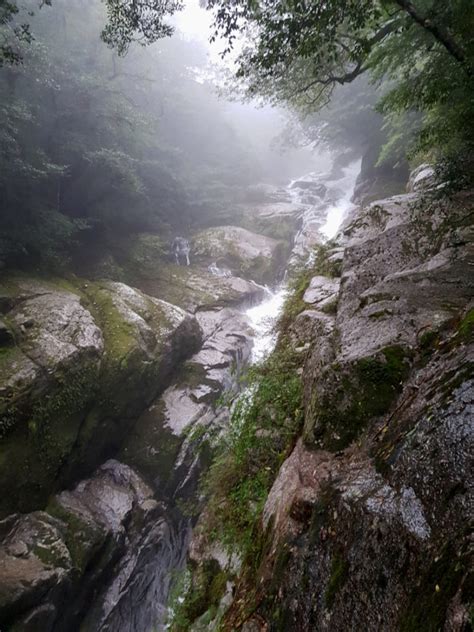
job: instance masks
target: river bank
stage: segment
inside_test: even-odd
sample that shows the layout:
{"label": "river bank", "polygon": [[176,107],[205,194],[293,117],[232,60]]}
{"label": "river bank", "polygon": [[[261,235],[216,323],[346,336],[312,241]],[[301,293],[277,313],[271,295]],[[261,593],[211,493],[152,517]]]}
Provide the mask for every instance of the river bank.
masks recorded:
{"label": "river bank", "polygon": [[[98,266],[98,274],[111,269],[118,280],[98,278],[43,279],[14,273],[1,283],[5,351],[2,355],[2,481],[4,485],[1,558],[5,581],[0,606],[1,620],[24,629],[61,630],[81,625],[90,630],[116,628],[146,631],[163,620],[171,578],[185,561],[190,523],[179,508],[191,500],[207,459],[202,444],[206,433],[226,426],[229,411],[220,402],[240,389],[240,377],[247,365],[268,354],[274,341],[268,321],[277,318],[286,290],[269,291],[261,283],[280,284],[288,261],[304,260],[316,241],[329,207],[342,193],[335,184],[323,184],[314,173],[285,190],[266,187],[263,201],[242,207],[243,227],[216,227],[191,236],[190,265],[177,265],[163,258],[163,245],[152,235],[143,235],[133,243],[127,260],[106,261]],[[262,227],[261,234],[250,232],[250,225]],[[137,598],[148,606],[135,609]],[[41,392],[43,405],[36,405]]]}

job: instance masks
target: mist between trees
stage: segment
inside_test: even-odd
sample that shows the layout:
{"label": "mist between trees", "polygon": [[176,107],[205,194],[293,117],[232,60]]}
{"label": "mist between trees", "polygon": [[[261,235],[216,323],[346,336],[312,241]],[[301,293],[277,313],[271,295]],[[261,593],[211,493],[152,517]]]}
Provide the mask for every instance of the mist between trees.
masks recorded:
{"label": "mist between trees", "polygon": [[[248,187],[262,181],[284,182],[310,168],[327,166],[327,152],[335,151],[341,164],[364,154],[367,169],[400,173],[400,181],[407,177],[408,163],[435,162],[463,187],[469,180],[474,131],[472,4],[469,0],[441,3],[425,0],[413,3],[403,1],[265,2],[205,1],[218,38],[231,50],[239,40],[234,67],[222,70],[210,65],[205,45],[175,33],[168,19],[183,7],[176,1],[69,0],[13,2],[4,0],[0,4],[1,149],[0,154],[0,260],[3,266],[54,268],[73,264],[78,252],[91,256],[122,236],[153,230],[168,240],[172,234],[232,217],[232,208],[248,194]],[[229,95],[249,101],[249,105],[228,101]],[[218,88],[225,84],[227,97],[219,98]],[[268,102],[274,109],[254,108]],[[285,145],[287,153],[282,155],[277,146]]]}

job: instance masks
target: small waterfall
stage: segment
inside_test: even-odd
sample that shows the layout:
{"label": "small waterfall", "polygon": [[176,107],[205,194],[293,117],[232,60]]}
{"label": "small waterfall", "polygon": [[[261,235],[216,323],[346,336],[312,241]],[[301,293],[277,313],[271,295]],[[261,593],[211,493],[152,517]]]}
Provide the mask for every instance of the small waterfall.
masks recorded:
{"label": "small waterfall", "polygon": [[273,349],[276,343],[276,335],[274,327],[278,318],[281,313],[287,292],[286,287],[282,286],[263,301],[257,305],[246,310],[246,314],[255,333],[251,359],[252,363],[259,362],[266,358]]}
{"label": "small waterfall", "polygon": [[350,201],[360,168],[361,161],[357,160],[342,170],[341,174],[338,178],[327,174],[310,173],[297,180],[292,181],[288,187],[288,193],[295,204],[301,206],[301,227],[294,239],[293,255],[290,264],[300,262],[305,259],[314,246],[333,237],[352,206]]}
{"label": "small waterfall", "polygon": [[[303,225],[299,234],[301,251],[305,256],[301,259],[308,265],[311,260],[311,252],[317,243],[322,243],[336,234],[339,227],[352,205],[350,201],[360,166],[360,160],[344,168],[342,177],[332,182],[329,177],[318,174],[307,174],[302,180],[294,181],[287,187],[294,203],[302,208]],[[254,332],[252,353],[250,359],[250,365],[265,360],[274,349],[277,339],[275,325],[282,312],[285,300],[288,293],[287,285],[284,281],[274,292],[268,290],[267,295],[260,303],[246,309],[245,314]],[[184,568],[188,542],[187,535],[183,536],[175,554],[178,559],[174,567],[175,571]],[[229,271],[212,263],[207,270],[216,277],[229,276]],[[251,400],[253,387],[248,387],[238,397]],[[166,630],[170,628],[166,625],[157,629]]]}
{"label": "small waterfall", "polygon": [[[315,204],[307,205],[308,197],[312,194],[320,199],[320,216],[325,217],[325,223],[319,226],[319,241],[325,241],[335,236],[342,222],[353,205],[351,199],[357,177],[360,171],[360,160],[352,163],[344,169],[342,177],[334,181],[336,186],[332,191],[332,181],[327,180],[323,175],[313,173],[305,175],[302,179],[292,181],[288,187],[291,197],[296,204],[309,206],[303,214],[310,215],[310,222],[316,215]],[[260,362],[271,353],[276,343],[277,335],[273,329],[282,311],[287,292],[286,284],[284,283],[267,298],[257,305],[246,310],[246,314],[255,333],[253,350],[251,359],[252,363]],[[322,200],[326,198],[336,201],[327,203]],[[303,217],[303,227],[300,232],[301,235],[305,227],[305,222]],[[310,253],[308,260],[312,259]]]}
{"label": "small waterfall", "polygon": [[178,236],[173,240],[172,249],[177,265],[190,265],[190,256],[191,247],[188,239]]}
{"label": "small waterfall", "polygon": [[333,238],[336,234],[343,221],[347,216],[348,212],[355,206],[351,201],[357,177],[360,172],[361,161],[356,161],[343,170],[344,174],[343,178],[337,181],[338,186],[344,195],[327,209],[326,222],[320,229],[321,233],[328,239]]}

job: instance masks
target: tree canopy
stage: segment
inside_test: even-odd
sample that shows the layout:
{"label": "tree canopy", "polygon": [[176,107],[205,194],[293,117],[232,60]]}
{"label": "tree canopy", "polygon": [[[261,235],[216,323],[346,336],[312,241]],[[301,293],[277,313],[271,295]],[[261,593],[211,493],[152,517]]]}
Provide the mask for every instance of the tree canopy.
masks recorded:
{"label": "tree canopy", "polygon": [[[165,236],[174,230],[185,230],[196,223],[204,223],[224,205],[231,206],[235,197],[234,190],[258,180],[261,169],[258,157],[235,130],[226,114],[226,104],[219,101],[207,76],[207,60],[204,48],[178,37],[164,40],[146,49],[134,45],[126,57],[120,57],[101,42],[99,36],[106,18],[105,5],[98,1],[54,0],[54,10],[38,12],[29,18],[35,38],[18,46],[23,63],[4,65],[0,76],[0,262],[31,263],[56,267],[67,262],[72,252],[85,244],[90,255],[134,233],[150,230]],[[29,8],[37,5],[30,0]]]}
{"label": "tree canopy", "polygon": [[[144,45],[152,43],[173,33],[173,29],[165,20],[183,7],[183,0],[102,0],[106,9],[107,19],[101,34],[102,40],[111,47],[116,49],[120,55],[125,54],[132,42],[138,42]],[[6,63],[18,63],[22,60],[21,45],[26,42],[30,44],[34,37],[34,33],[30,26],[30,20],[34,13],[35,9],[40,9],[44,6],[53,6],[53,0],[38,0],[34,3],[20,4],[15,0],[0,0],[0,26],[6,27],[1,29],[0,58],[0,66]]]}
{"label": "tree canopy", "polygon": [[454,151],[472,152],[474,140],[474,5],[471,0],[342,0],[320,1],[294,0],[282,2],[275,0],[208,0],[207,5],[214,13],[216,35],[225,37],[230,51],[241,31],[248,35],[238,59],[237,75],[245,85],[248,97],[262,96],[270,102],[289,105],[306,114],[311,114],[328,104],[337,86],[351,83],[365,72],[380,86],[384,82],[378,107],[393,128],[400,128],[396,118],[405,113],[418,112],[416,135],[418,150],[452,155]]}

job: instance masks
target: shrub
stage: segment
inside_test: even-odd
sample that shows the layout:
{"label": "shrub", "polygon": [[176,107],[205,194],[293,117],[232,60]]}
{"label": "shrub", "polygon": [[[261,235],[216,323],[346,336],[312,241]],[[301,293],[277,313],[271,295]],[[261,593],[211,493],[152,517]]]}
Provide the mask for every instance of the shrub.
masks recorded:
{"label": "shrub", "polygon": [[219,441],[214,460],[204,481],[204,489],[209,499],[208,511],[209,517],[208,527],[211,537],[219,540],[229,552],[238,552],[244,557],[248,557],[253,550],[260,519],[266,498],[280,466],[289,453],[302,422],[302,390],[301,379],[297,372],[298,356],[281,341],[276,350],[264,363],[251,369],[248,375],[248,388],[234,405],[228,428]]}

